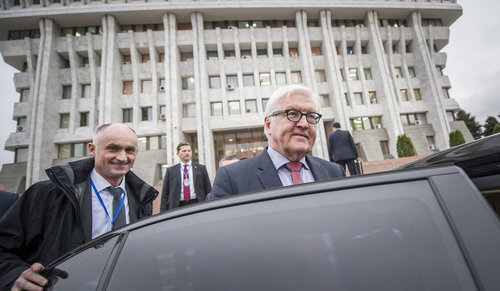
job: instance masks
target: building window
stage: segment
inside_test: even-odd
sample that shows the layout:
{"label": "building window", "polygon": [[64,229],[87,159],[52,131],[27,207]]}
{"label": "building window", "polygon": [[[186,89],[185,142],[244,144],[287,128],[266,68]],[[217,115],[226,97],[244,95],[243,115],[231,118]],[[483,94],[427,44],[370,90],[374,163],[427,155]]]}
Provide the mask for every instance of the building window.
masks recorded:
{"label": "building window", "polygon": [[15,163],[18,163],[27,162],[28,154],[28,149],[27,147],[25,148],[19,148],[15,150]]}
{"label": "building window", "polygon": [[351,119],[351,125],[354,131],[373,129],[376,128],[382,128],[382,125],[381,116],[375,116],[373,117],[360,117]]}
{"label": "building window", "polygon": [[30,92],[30,89],[22,89],[20,95],[20,102],[26,102],[28,100]]}
{"label": "building window", "polygon": [[293,57],[298,56],[299,56],[299,53],[297,48],[289,48],[289,56]]}
{"label": "building window", "polygon": [[181,52],[181,61],[193,60],[192,59],[194,58],[193,53],[194,52]]}
{"label": "building window", "polygon": [[88,124],[89,112],[80,112],[80,127],[84,127],[88,126]]}
{"label": "building window", "polygon": [[319,95],[320,99],[319,97],[320,103],[320,107],[331,107],[329,96],[328,94],[323,94]]}
{"label": "building window", "polygon": [[72,87],[71,85],[67,86],[63,86],[62,97],[62,99],[71,99],[71,95]]}
{"label": "building window", "polygon": [[210,88],[215,89],[215,88],[219,88],[221,87],[220,76],[209,76],[209,84]]}
{"label": "building window", "polygon": [[207,51],[207,60],[217,60],[218,58],[218,52],[216,51]]}
{"label": "building window", "polygon": [[299,71],[293,71],[291,72],[292,80],[292,84],[300,84],[302,83],[301,72]]}
{"label": "building window", "polygon": [[60,128],[69,128],[69,124],[70,114],[68,113],[63,113],[61,114],[60,115]]}
{"label": "building window", "polygon": [[416,101],[420,101],[422,100],[421,98],[420,89],[414,89],[413,92],[414,90],[415,99]]}
{"label": "building window", "polygon": [[378,102],[377,95],[376,97],[376,92],[374,91],[369,91],[368,93],[370,101],[370,104],[377,104]]}
{"label": "building window", "polygon": [[152,121],[153,116],[152,115],[152,107],[142,107],[141,110],[141,120],[144,121]]}
{"label": "building window", "polygon": [[365,46],[361,46],[361,53],[364,54],[368,54],[367,51],[367,47]]}
{"label": "building window", "polygon": [[262,107],[264,112],[266,109],[267,104],[269,100],[269,98],[262,98]]}
{"label": "building window", "polygon": [[159,108],[159,115],[158,115],[160,120],[166,120],[166,106],[164,105],[160,105]]}
{"label": "building window", "polygon": [[384,157],[384,159],[390,159],[391,157],[390,155],[389,144],[387,140],[385,141],[380,141],[380,146],[382,153]]}
{"label": "building window", "polygon": [[436,68],[438,72],[439,75],[441,76],[445,75],[443,74],[443,70],[442,66],[436,66]]}
{"label": "building window", "polygon": [[58,149],[58,158],[62,159],[66,158],[70,158],[72,155],[72,145],[70,144],[59,144]]}
{"label": "building window", "polygon": [[456,120],[456,119],[454,111],[446,111],[447,118],[449,122],[457,121]]}
{"label": "building window", "polygon": [[273,56],[276,57],[282,57],[283,55],[283,49],[281,48],[275,48],[277,49],[273,49]]}
{"label": "building window", "polygon": [[241,58],[251,58],[252,56],[251,50],[241,50]]}
{"label": "building window", "polygon": [[83,67],[88,67],[89,65],[89,58],[87,57],[82,57],[82,63]]}
{"label": "building window", "polygon": [[248,87],[254,86],[254,78],[253,74],[243,74],[243,86]]}
{"label": "building window", "polygon": [[145,137],[138,137],[138,150],[140,151],[144,151],[157,150],[161,148],[162,148],[161,140],[164,136],[149,136]]}
{"label": "building window", "polygon": [[129,123],[133,122],[133,109],[131,108],[126,108],[122,110],[122,119],[123,123]]}
{"label": "building window", "polygon": [[364,68],[363,72],[364,71],[365,80],[370,80],[374,79],[372,77],[371,69],[369,68]]}
{"label": "building window", "polygon": [[346,53],[349,55],[353,55],[354,53],[353,47],[351,46],[347,46],[346,49]]}
{"label": "building window", "polygon": [[357,74],[357,69],[355,68],[350,68],[349,71],[349,80],[353,81],[355,80],[359,80],[358,73]]}
{"label": "building window", "polygon": [[404,126],[409,125],[417,125],[426,124],[427,122],[425,113],[409,113],[407,114],[400,114],[401,121]]}
{"label": "building window", "polygon": [[414,67],[408,67],[408,69],[409,77],[414,78],[416,77],[415,71]]}
{"label": "building window", "polygon": [[268,73],[261,73],[260,72],[259,77],[260,86],[269,86],[271,85],[270,78],[270,74]]}
{"label": "building window", "polygon": [[152,91],[152,80],[142,80],[141,83],[141,92],[144,93],[151,93]]}
{"label": "building window", "polygon": [[226,50],[228,51],[224,51],[224,58],[227,59],[235,59],[236,57],[235,51],[233,50]]}
{"label": "building window", "polygon": [[143,54],[141,57],[141,62],[144,63],[149,63],[150,61],[150,55],[148,54]]}
{"label": "building window", "polygon": [[276,78],[276,83],[278,86],[281,85],[286,85],[286,73],[282,72],[276,72],[275,76]]}
{"label": "building window", "polygon": [[257,57],[260,58],[264,58],[268,57],[267,50],[268,49],[258,49],[257,52]]}
{"label": "building window", "polygon": [[402,72],[401,67],[395,67],[395,70],[396,78],[402,78]]}
{"label": "building window", "polygon": [[211,102],[210,107],[211,105],[211,115],[214,116],[219,116],[223,115],[222,108],[222,102]]}
{"label": "building window", "polygon": [[407,102],[408,100],[409,102],[408,93],[407,95],[407,90],[405,89],[401,89],[400,91],[402,95],[403,101]]}
{"label": "building window", "polygon": [[73,151],[72,156],[75,157],[79,157],[86,156],[87,154],[87,146],[86,148],[87,143],[74,143],[73,146]]}
{"label": "building window", "polygon": [[194,77],[186,77],[182,78],[182,90],[193,90],[195,87]]}
{"label": "building window", "polygon": [[429,149],[432,151],[436,150],[435,140],[434,136],[426,136],[427,142],[429,146]]}
{"label": "building window", "polygon": [[27,118],[25,117],[20,117],[16,119],[18,120],[17,121],[16,132],[24,132],[26,129],[26,124]]}
{"label": "building window", "polygon": [[350,100],[348,94],[349,93],[344,93],[346,104],[348,106],[350,106]]}
{"label": "building window", "polygon": [[316,80],[318,82],[326,82],[326,80],[325,71],[323,70],[317,70],[316,72],[315,70]]}
{"label": "building window", "polygon": [[191,118],[196,116],[196,104],[194,103],[190,103],[186,104],[183,104],[183,117],[186,118]]}
{"label": "building window", "polygon": [[321,51],[321,47],[311,47],[311,52],[313,56],[317,56],[322,55]]}
{"label": "building window", "polygon": [[352,95],[354,96],[354,100],[356,105],[363,105],[364,103],[363,97],[361,92],[356,92]]}
{"label": "building window", "polygon": [[346,79],[344,72],[344,70],[342,69],[340,69],[340,75],[343,81],[347,80]]}
{"label": "building window", "polygon": [[450,98],[449,92],[449,88],[444,87],[442,88],[443,92],[445,98],[448,99]]}
{"label": "building window", "polygon": [[250,100],[245,100],[245,112],[248,113],[256,113],[257,111],[257,101],[254,99]]}
{"label": "building window", "polygon": [[[164,63],[165,59],[165,55],[164,53],[160,53],[159,56],[159,61],[160,63]],[[181,54],[181,62],[182,60],[182,52]]]}
{"label": "building window", "polygon": [[91,85],[87,84],[83,84],[85,85],[82,85],[82,93],[81,98],[89,98],[91,93]]}
{"label": "building window", "polygon": [[240,102],[238,101],[229,101],[228,104],[229,110],[229,114],[239,114],[241,113],[240,108]]}
{"label": "building window", "polygon": [[237,75],[227,75],[226,78],[226,84],[232,86],[234,88],[238,87],[238,82]]}
{"label": "building window", "polygon": [[133,81],[123,81],[123,94],[128,95],[133,94]]}
{"label": "building window", "polygon": [[131,64],[131,55],[123,55],[122,65],[123,64]]}

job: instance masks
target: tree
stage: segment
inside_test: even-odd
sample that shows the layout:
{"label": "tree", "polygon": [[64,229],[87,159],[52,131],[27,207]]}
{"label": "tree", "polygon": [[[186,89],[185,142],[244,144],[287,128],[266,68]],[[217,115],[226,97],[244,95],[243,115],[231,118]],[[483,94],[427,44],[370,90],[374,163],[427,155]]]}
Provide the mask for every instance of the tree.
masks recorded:
{"label": "tree", "polygon": [[486,120],[484,126],[483,124],[484,130],[484,136],[488,136],[493,134],[493,132],[495,125],[499,124],[498,120],[494,117],[492,116],[488,116]]}
{"label": "tree", "polygon": [[494,127],[493,132],[493,134],[500,133],[500,124],[496,124]]}
{"label": "tree", "polygon": [[456,120],[463,120],[467,127],[474,138],[474,139],[478,139],[481,138],[482,134],[483,134],[481,124],[475,120],[475,116],[471,115],[471,114],[466,112],[463,110],[459,110],[456,116]]}
{"label": "tree", "polygon": [[414,156],[415,152],[414,147],[409,137],[408,137],[404,134],[399,136],[398,135],[397,146],[398,157],[403,157]]}
{"label": "tree", "polygon": [[465,143],[465,140],[463,135],[460,130],[455,130],[449,134],[449,139],[450,147],[453,147]]}

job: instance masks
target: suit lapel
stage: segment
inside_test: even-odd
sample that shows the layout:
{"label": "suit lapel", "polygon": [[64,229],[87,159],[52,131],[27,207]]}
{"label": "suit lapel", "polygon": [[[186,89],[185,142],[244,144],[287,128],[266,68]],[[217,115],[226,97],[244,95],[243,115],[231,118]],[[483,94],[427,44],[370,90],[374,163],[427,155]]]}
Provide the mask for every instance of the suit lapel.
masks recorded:
{"label": "suit lapel", "polygon": [[262,184],[264,189],[281,187],[282,185],[281,181],[273,164],[267,152],[267,147],[262,154],[258,156],[257,170],[257,174],[258,178]]}
{"label": "suit lapel", "polygon": [[130,187],[128,185],[124,185],[126,186],[128,205],[129,205],[129,219],[130,223],[133,223],[137,221],[137,213],[139,208],[137,204],[137,202],[132,194]]}
{"label": "suit lapel", "polygon": [[329,174],[326,171],[319,163],[319,162],[314,159],[313,159],[308,156],[306,156],[306,159],[315,180],[316,181],[324,180],[329,178]]}
{"label": "suit lapel", "polygon": [[87,181],[81,189],[76,189],[84,192],[82,194],[81,205],[80,218],[81,218],[84,236],[84,241],[87,242],[92,240],[92,195],[90,179],[90,174]]}

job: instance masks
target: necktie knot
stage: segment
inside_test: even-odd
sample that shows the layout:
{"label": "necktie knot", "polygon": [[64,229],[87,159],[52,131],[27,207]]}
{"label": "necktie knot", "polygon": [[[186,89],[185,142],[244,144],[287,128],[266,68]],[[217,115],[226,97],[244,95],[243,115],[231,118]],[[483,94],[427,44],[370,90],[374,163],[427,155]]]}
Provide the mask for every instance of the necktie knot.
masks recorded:
{"label": "necktie knot", "polygon": [[292,174],[292,178],[293,184],[302,184],[303,182],[303,181],[300,175],[300,171],[302,167],[302,163],[298,162],[289,162],[284,166],[289,170],[290,170]]}
{"label": "necktie knot", "polygon": [[184,171],[188,171],[187,170],[188,165],[186,164],[184,164]]}
{"label": "necktie knot", "polygon": [[107,188],[107,189],[112,195],[114,199],[120,199],[122,194],[122,188],[118,187],[113,187],[111,186]]}

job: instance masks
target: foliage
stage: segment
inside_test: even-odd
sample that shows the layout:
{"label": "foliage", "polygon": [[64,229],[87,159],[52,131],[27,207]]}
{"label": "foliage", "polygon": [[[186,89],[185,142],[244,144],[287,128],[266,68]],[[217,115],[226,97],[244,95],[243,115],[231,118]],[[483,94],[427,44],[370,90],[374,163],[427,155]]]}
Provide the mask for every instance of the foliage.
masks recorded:
{"label": "foliage", "polygon": [[465,140],[463,135],[460,130],[455,130],[449,134],[449,139],[450,147],[453,147],[465,143]]}
{"label": "foliage", "polygon": [[493,134],[500,133],[500,124],[496,124],[494,127],[493,132]]}
{"label": "foliage", "polygon": [[399,136],[398,135],[397,145],[397,149],[398,157],[403,157],[414,156],[415,154],[415,150],[410,138],[404,134]]}
{"label": "foliage", "polygon": [[488,116],[486,120],[484,126],[483,124],[484,130],[484,136],[488,136],[493,134],[494,129],[495,125],[499,124],[498,120],[494,117],[492,116]]}
{"label": "foliage", "polygon": [[466,112],[463,110],[459,110],[456,116],[456,119],[464,121],[465,124],[474,138],[474,139],[478,139],[481,138],[482,134],[483,134],[481,124],[475,120],[475,116],[471,115],[471,114]]}

